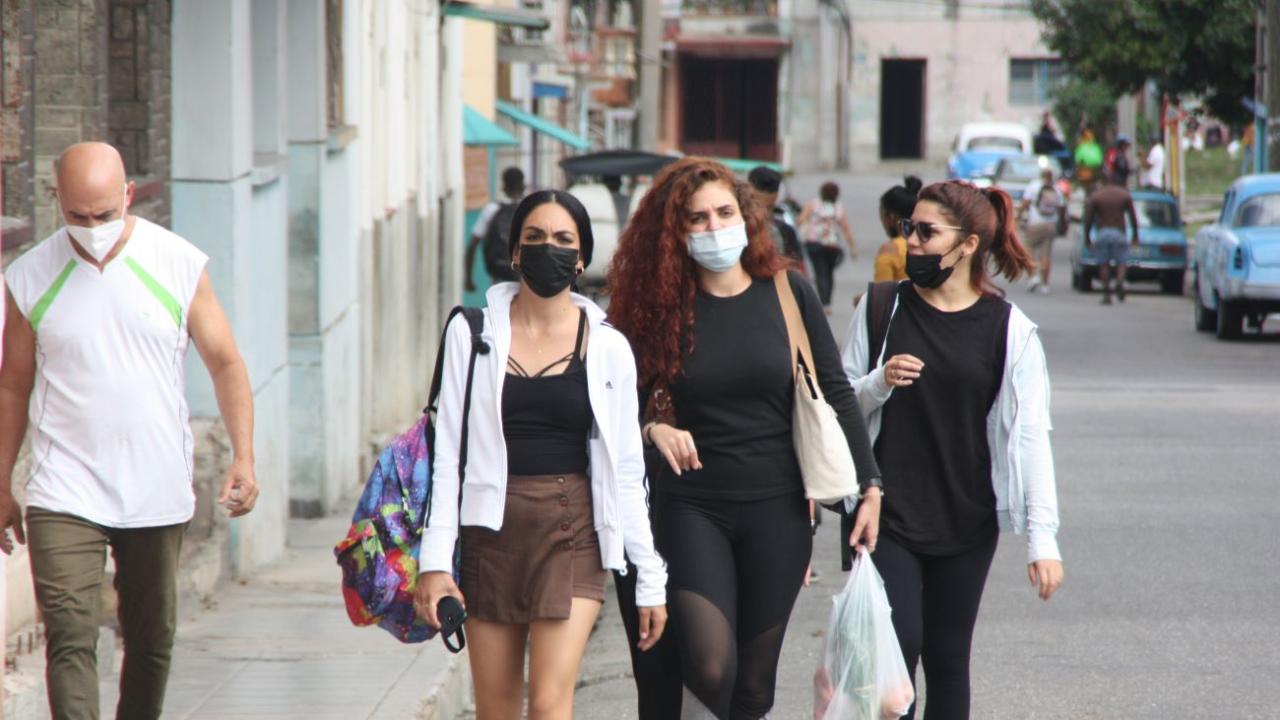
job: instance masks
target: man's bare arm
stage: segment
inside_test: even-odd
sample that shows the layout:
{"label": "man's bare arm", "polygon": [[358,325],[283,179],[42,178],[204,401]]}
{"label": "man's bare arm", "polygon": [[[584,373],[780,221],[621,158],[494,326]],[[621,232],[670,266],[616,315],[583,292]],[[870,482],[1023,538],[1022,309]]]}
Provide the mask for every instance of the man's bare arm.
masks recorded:
{"label": "man's bare arm", "polygon": [[6,320],[3,339],[4,361],[0,369],[0,547],[6,554],[12,550],[6,530],[12,527],[19,542],[25,542],[21,512],[12,496],[12,473],[28,426],[28,408],[35,375],[35,334],[27,320],[20,312],[10,293],[5,291]]}
{"label": "man's bare arm", "polygon": [[231,502],[231,516],[241,516],[251,510],[258,494],[256,478],[253,471],[254,457],[253,441],[254,415],[252,390],[245,364],[236,344],[230,324],[214,292],[207,272],[202,272],[190,309],[188,323],[190,334],[212,379],[220,412],[231,442],[233,454],[232,467],[219,498],[219,502]]}

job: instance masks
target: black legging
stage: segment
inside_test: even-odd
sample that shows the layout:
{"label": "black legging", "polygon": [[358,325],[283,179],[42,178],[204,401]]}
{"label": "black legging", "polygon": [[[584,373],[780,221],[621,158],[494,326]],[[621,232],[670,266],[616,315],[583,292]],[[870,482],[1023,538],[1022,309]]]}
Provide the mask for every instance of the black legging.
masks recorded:
{"label": "black legging", "polygon": [[683,684],[695,697],[721,720],[758,719],[766,715],[773,706],[777,669],[786,627],[813,549],[807,503],[799,490],[793,494],[757,501],[698,500],[658,494],[655,509],[655,543],[669,565],[668,606],[680,650]]}
{"label": "black legging", "polygon": [[824,307],[829,306],[831,302],[834,286],[834,270],[843,260],[844,253],[842,249],[838,247],[810,241],[806,246],[806,251],[814,271],[816,288],[820,299]]}
{"label": "black legging", "polygon": [[[970,679],[969,668],[972,639],[986,578],[995,552],[998,536],[994,534],[988,542],[958,555],[941,557],[918,554],[904,548],[882,534],[872,558],[884,581],[896,633],[913,683],[918,662],[923,659],[927,693],[925,720],[968,720],[970,708]],[[904,718],[911,720],[915,715],[915,704]]]}
{"label": "black legging", "polygon": [[671,720],[681,716],[682,694],[678,645],[674,638],[674,626],[670,624],[655,646],[643,652],[637,646],[639,642],[639,622],[635,595],[637,574],[635,566],[628,562],[626,576],[614,571],[615,588],[619,609],[627,636],[637,694],[638,714],[639,720]]}

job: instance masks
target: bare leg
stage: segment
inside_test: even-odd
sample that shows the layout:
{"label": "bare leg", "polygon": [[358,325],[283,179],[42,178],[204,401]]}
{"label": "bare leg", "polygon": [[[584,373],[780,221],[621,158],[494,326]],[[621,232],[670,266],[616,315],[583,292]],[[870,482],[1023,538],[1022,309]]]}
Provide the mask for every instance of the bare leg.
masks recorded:
{"label": "bare leg", "polygon": [[1120,302],[1124,302],[1125,298],[1125,286],[1126,264],[1123,262],[1118,262],[1117,265],[1117,289],[1116,287],[1117,298]]}
{"label": "bare leg", "polygon": [[475,688],[477,720],[518,720],[522,717],[524,688],[524,658],[529,626],[486,622],[471,617],[466,624],[469,657]]}
{"label": "bare leg", "polygon": [[575,597],[572,601],[570,616],[567,620],[542,620],[531,623],[529,638],[530,669],[529,676],[529,720],[572,720],[574,690],[589,637],[602,604],[592,599]]}
{"label": "bare leg", "polygon": [[1111,267],[1109,262],[1105,262],[1099,267],[1100,278],[1103,288],[1104,295],[1102,300],[1102,304],[1107,305],[1111,304],[1111,292],[1110,275]]}
{"label": "bare leg", "polygon": [[1046,289],[1049,285],[1049,279],[1051,266],[1052,246],[1052,242],[1046,242],[1040,250],[1039,266],[1041,277],[1041,283]]}

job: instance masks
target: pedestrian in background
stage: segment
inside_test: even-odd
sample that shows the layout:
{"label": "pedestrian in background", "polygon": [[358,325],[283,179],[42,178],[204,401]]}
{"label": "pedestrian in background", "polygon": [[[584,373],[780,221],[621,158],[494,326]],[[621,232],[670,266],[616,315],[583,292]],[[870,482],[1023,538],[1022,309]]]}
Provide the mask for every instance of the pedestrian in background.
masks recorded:
{"label": "pedestrian in background", "polygon": [[[650,648],[664,633],[666,572],[661,558],[654,552],[645,494],[634,358],[625,337],[605,323],[604,311],[569,288],[590,262],[594,243],[588,214],[576,197],[550,189],[528,195],[514,210],[508,252],[522,281],[495,285],[488,291],[484,333],[492,351],[477,357],[471,398],[464,398],[471,338],[465,319],[457,317],[447,331],[434,460],[434,486],[421,547],[415,602],[422,618],[439,628],[436,607],[442,596],[453,596],[464,604],[478,720],[520,719],[525,697],[524,657],[529,655],[529,718],[570,718],[580,663],[605,594],[606,570],[624,568],[624,552],[639,569],[637,595],[641,650]],[[466,407],[470,407],[464,488],[459,486],[460,429]],[[453,580],[454,547],[461,536],[460,588]]]}
{"label": "pedestrian in background", "polygon": [[1162,143],[1161,134],[1157,132],[1152,134],[1150,147],[1143,164],[1144,170],[1142,184],[1146,188],[1164,189],[1165,151]]}
{"label": "pedestrian in background", "polygon": [[1053,240],[1065,230],[1067,205],[1066,200],[1057,187],[1052,169],[1045,166],[1041,171],[1040,177],[1030,182],[1023,193],[1019,208],[1019,214],[1027,218],[1026,245],[1036,266],[1028,287],[1029,292],[1050,293],[1050,276]]}
{"label": "pedestrian in background", "polygon": [[1104,162],[1104,154],[1091,129],[1086,128],[1082,132],[1074,153],[1075,178],[1077,182],[1083,189],[1086,196],[1092,193],[1100,178]]}
{"label": "pedestrian in background", "polygon": [[797,221],[805,244],[805,250],[814,269],[814,279],[823,308],[829,308],[834,287],[834,270],[844,261],[844,252],[841,243],[847,244],[850,256],[856,258],[856,246],[844,207],[838,201],[840,191],[836,183],[828,181],[821,186],[818,197],[804,206]]}
{"label": "pedestrian in background", "polygon": [[1115,145],[1108,151],[1106,161],[1106,172],[1113,179],[1114,183],[1126,188],[1132,172],[1132,165],[1128,155],[1131,145],[1130,138],[1124,134],[1119,134],[1116,139]]}
{"label": "pedestrian in background", "polygon": [[[810,519],[792,433],[794,361],[775,277],[788,265],[770,238],[767,213],[754,192],[718,162],[689,156],[664,169],[622,237],[608,277],[612,293],[609,317],[635,346],[645,404],[643,438],[660,452],[666,464],[653,480],[655,539],[670,569],[668,599],[681,656],[685,717],[762,718],[772,709],[782,639],[810,557],[812,542]],[[851,540],[874,548],[879,507],[879,476],[851,386],[841,371],[839,353],[813,287],[796,272],[785,276],[802,312],[822,390],[839,416],[865,489]]]}
{"label": "pedestrian in background", "polygon": [[874,273],[873,280],[877,282],[902,280],[907,278],[905,268],[907,249],[907,241],[900,234],[901,220],[910,218],[919,192],[923,185],[921,180],[914,176],[906,176],[902,185],[893,186],[881,196],[879,212],[882,226],[889,239],[878,250],[874,262]]}
{"label": "pedestrian in background", "polygon": [[490,201],[482,209],[473,226],[470,239],[465,252],[465,289],[473,293],[477,288],[474,279],[475,254],[479,248],[487,271],[493,283],[519,280],[518,275],[511,266],[507,250],[512,217],[516,206],[526,192],[524,173],[520,168],[512,166],[503,170],[501,180],[504,199]]}
{"label": "pedestrian in background", "polygon": [[760,195],[760,202],[770,212],[771,226],[771,235],[780,253],[792,261],[792,269],[805,272],[805,257],[796,230],[791,221],[788,208],[778,203],[779,190],[783,179],[782,174],[766,166],[757,166],[748,175],[748,182]]}
{"label": "pedestrian in background", "polygon": [[[1110,305],[1112,292],[1111,277],[1113,264],[1115,268],[1116,283],[1115,287],[1117,299],[1122,303],[1125,298],[1125,279],[1127,262],[1130,244],[1135,247],[1139,244],[1138,225],[1136,210],[1129,192],[1123,187],[1110,181],[1087,199],[1084,212],[1084,237],[1086,245],[1092,250],[1098,263],[1103,290],[1102,305]],[[1126,218],[1131,238],[1131,242],[1125,242]]]}
{"label": "pedestrian in background", "polygon": [[[56,197],[65,226],[20,257],[8,268],[3,366],[0,385],[0,550],[12,551],[8,530],[29,544],[36,599],[45,628],[47,697],[54,718],[97,718],[100,710],[97,659],[105,552],[111,548],[124,653],[117,718],[158,719],[162,712],[177,621],[177,571],[184,532],[194,512],[192,435],[184,389],[184,357],[192,340],[210,373],[234,457],[218,499],[234,518],[252,511],[259,493],[253,466],[253,399],[247,371],[205,268],[208,257],[185,239],[128,212],[135,193],[117,149],[99,142],[68,147],[56,165]],[[35,466],[26,486],[26,521],[11,492],[12,471],[29,422]]]}
{"label": "pedestrian in background", "polygon": [[872,556],[884,580],[896,632],[911,675],[923,659],[929,720],[970,717],[970,647],[984,587],[1001,527],[1027,536],[1028,577],[1042,599],[1049,600],[1064,577],[1056,536],[1059,521],[1050,441],[1049,386],[1043,350],[1034,323],[1003,297],[988,275],[988,266],[1013,280],[1034,266],[1015,234],[1012,201],[1003,190],[950,181],[925,187],[902,233],[909,241],[908,281],[897,286],[895,301],[875,310],[889,314],[884,343],[870,347],[867,305],[875,294],[869,292],[857,309],[844,350],[844,364],[874,439],[875,455],[892,490],[885,496],[879,546]]}

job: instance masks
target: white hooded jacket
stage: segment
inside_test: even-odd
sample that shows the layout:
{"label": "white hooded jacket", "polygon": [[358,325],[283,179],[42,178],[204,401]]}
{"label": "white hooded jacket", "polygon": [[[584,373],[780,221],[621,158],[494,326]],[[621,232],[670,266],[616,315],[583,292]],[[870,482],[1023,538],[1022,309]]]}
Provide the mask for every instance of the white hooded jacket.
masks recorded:
{"label": "white hooded jacket", "polygon": [[[992,480],[1000,529],[1027,535],[1028,562],[1047,559],[1062,560],[1056,539],[1059,522],[1055,475],[1050,440],[1050,385],[1043,348],[1034,323],[1015,305],[1011,304],[1003,378],[995,403],[987,418],[987,434],[992,464]],[[845,372],[854,386],[873,444],[881,429],[881,410],[893,392],[882,371],[887,341],[877,350],[876,372],[867,375],[869,344],[867,322],[868,293],[859,301],[842,353]],[[892,478],[886,478],[886,494],[892,494]],[[897,313],[898,303],[896,294],[892,313]]]}
{"label": "white hooded jacket", "polygon": [[[626,572],[626,558],[637,567],[637,606],[646,607],[665,605],[666,565],[654,548],[648,510],[642,442],[640,433],[636,371],[633,353],[625,337],[605,322],[605,312],[585,297],[573,294],[573,303],[586,311],[589,331],[585,363],[589,397],[595,421],[589,442],[593,516],[604,568]],[[511,342],[510,307],[520,284],[500,283],[488,290],[483,338],[493,350],[477,357],[470,412],[468,461],[462,493],[461,524],[500,530],[504,516],[508,467],[502,421],[501,400]],[[458,458],[463,400],[472,337],[465,319],[459,316],[448,327],[436,432],[432,497],[419,557],[420,571],[452,571],[454,546],[459,533]]]}

